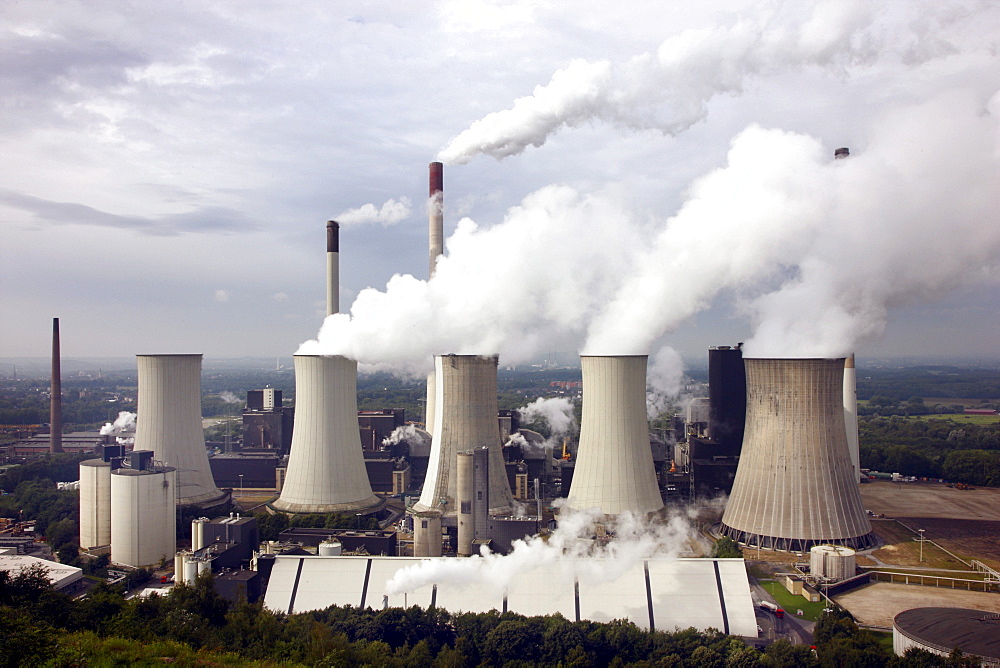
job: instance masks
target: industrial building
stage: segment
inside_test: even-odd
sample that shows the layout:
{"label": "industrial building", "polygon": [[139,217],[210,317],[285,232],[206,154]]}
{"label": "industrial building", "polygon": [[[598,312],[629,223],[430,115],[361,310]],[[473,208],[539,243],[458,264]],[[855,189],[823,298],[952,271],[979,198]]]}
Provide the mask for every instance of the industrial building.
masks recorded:
{"label": "industrial building", "polygon": [[291,447],[292,431],[294,416],[294,408],[282,406],[282,391],[271,388],[256,390],[248,390],[246,408],[242,415],[242,452],[268,454],[287,455]]}
{"label": "industrial building", "polygon": [[177,468],[155,462],[151,451],[134,450],[119,468],[113,460],[110,475],[110,503],[111,559],[112,563],[138,568],[153,565],[176,553]]}
{"label": "industrial building", "polygon": [[55,590],[65,593],[72,593],[81,587],[83,583],[82,569],[64,564],[28,555],[5,553],[0,550],[0,572],[6,572],[12,575],[16,575],[22,571],[38,567],[45,568],[45,576]]}
{"label": "industrial building", "polygon": [[957,648],[966,658],[981,662],[982,666],[1000,667],[1000,615],[979,610],[958,608],[925,607],[906,610],[896,615],[893,621],[893,649],[896,655],[901,656],[911,647],[916,647],[941,656],[948,656]]}

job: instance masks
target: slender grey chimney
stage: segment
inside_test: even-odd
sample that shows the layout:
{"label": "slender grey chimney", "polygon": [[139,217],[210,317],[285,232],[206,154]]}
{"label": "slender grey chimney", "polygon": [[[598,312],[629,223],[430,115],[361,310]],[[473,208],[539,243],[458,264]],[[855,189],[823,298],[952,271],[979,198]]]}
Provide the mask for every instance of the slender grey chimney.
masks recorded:
{"label": "slender grey chimney", "polygon": [[59,333],[59,319],[53,317],[52,354],[50,401],[50,453],[63,453],[62,440],[62,428],[61,373],[60,338]]}
{"label": "slender grey chimney", "polygon": [[443,252],[443,166],[441,162],[430,162],[429,168],[429,275],[433,276],[438,258]]}
{"label": "slender grey chimney", "polygon": [[339,304],[339,224],[332,220],[327,222],[327,315],[338,313],[340,309]]}
{"label": "slender grey chimney", "polygon": [[834,155],[835,159],[844,159],[850,156],[849,148],[846,147],[836,148]]}

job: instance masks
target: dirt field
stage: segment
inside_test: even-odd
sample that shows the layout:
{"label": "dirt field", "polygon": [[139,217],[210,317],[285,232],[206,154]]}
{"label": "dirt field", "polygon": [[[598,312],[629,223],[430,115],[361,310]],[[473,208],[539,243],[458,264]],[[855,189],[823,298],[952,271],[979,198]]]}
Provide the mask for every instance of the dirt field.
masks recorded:
{"label": "dirt field", "polygon": [[907,609],[930,606],[939,607],[962,607],[1000,613],[1000,594],[994,593],[972,592],[952,589],[888,583],[874,583],[833,598],[842,606],[851,612],[859,623],[890,628],[895,615]]}

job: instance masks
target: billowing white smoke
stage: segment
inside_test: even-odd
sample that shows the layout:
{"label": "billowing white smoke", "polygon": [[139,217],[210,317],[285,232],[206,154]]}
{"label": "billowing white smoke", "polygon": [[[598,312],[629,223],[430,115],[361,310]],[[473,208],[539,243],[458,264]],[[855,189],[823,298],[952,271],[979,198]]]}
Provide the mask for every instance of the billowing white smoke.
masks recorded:
{"label": "billowing white smoke", "polygon": [[647,371],[647,390],[646,394],[647,410],[647,419],[653,420],[676,404],[682,395],[684,375],[684,365],[679,353],[669,346],[665,346],[650,358]]}
{"label": "billowing white smoke", "polygon": [[397,200],[391,199],[385,202],[379,207],[372,203],[366,203],[360,207],[344,211],[335,217],[336,221],[341,225],[346,227],[367,224],[380,224],[384,226],[394,225],[408,218],[411,212],[411,202],[405,195]]}
{"label": "billowing white smoke", "polygon": [[512,154],[563,126],[600,118],[628,127],[678,132],[706,115],[705,102],[720,93],[740,93],[747,78],[799,67],[837,65],[847,76],[861,62],[874,77],[882,70],[906,72],[908,84],[873,98],[870,126],[851,130],[868,140],[848,160],[832,160],[832,147],[804,134],[751,125],[733,138],[725,165],[692,182],[682,206],[669,218],[634,210],[626,188],[615,183],[588,195],[564,186],[548,186],[529,195],[492,228],[461,220],[431,281],[395,275],[384,290],[363,289],[348,314],[328,316],[317,341],[305,343],[299,353],[343,354],[356,360],[425,369],[433,353],[500,354],[507,364],[523,361],[546,349],[582,347],[584,354],[648,354],[663,335],[708,306],[724,291],[739,296],[758,333],[745,345],[746,356],[828,356],[844,354],[882,331],[888,309],[974,281],[997,281],[1000,250],[1000,148],[1000,67],[988,40],[964,39],[961,28],[998,18],[988,3],[941,9],[939,4],[923,4],[924,20],[904,20],[878,3],[788,3],[758,18],[700,32],[685,32],[667,41],[657,53],[638,57],[624,67],[577,63],[527,99],[463,134],[445,153],[454,161],[499,146],[497,155]]}
{"label": "billowing white smoke", "polygon": [[755,16],[737,18],[729,25],[687,30],[664,41],[655,53],[643,53],[622,64],[576,60],[554,74],[548,84],[536,87],[532,95],[516,100],[511,108],[490,114],[470,126],[443,149],[438,158],[445,163],[465,163],[481,153],[500,159],[521,153],[527,146],[542,146],[550,135],[565,127],[576,127],[598,120],[631,130],[655,130],[675,136],[708,116],[708,102],[717,96],[741,94],[749,79],[813,66],[832,67],[871,62],[876,56],[877,29],[873,24],[878,5],[860,0],[829,0],[811,3],[787,3],[765,9],[755,8]]}
{"label": "billowing white smoke", "polygon": [[550,398],[540,397],[533,402],[518,409],[522,424],[542,422],[553,438],[567,435],[576,428],[576,421],[574,415],[574,404],[570,399],[563,397]]}
{"label": "billowing white smoke", "polygon": [[223,401],[229,404],[233,404],[242,403],[242,401],[236,394],[232,392],[227,390],[220,393],[219,396]]}
{"label": "billowing white smoke", "polygon": [[413,425],[408,424],[395,428],[391,434],[382,441],[383,445],[394,445],[405,441],[411,445],[424,445],[428,444],[430,437],[428,433],[418,429]]}
{"label": "billowing white smoke", "polygon": [[127,411],[121,411],[116,419],[113,423],[107,422],[100,430],[100,435],[107,435],[112,434],[116,435],[128,432],[134,432],[136,427],[136,413],[132,413]]}
{"label": "billowing white smoke", "polygon": [[597,513],[561,511],[559,518],[559,527],[546,539],[536,537],[514,542],[512,552],[505,556],[490,553],[484,546],[481,555],[465,559],[442,559],[426,560],[400,570],[386,585],[384,594],[391,595],[408,593],[431,584],[459,586],[474,584],[491,586],[498,592],[503,592],[516,574],[529,572],[542,565],[563,559],[566,576],[570,578],[579,574],[592,581],[603,582],[615,580],[641,560],[653,557],[677,558],[691,555],[692,543],[698,540],[698,533],[692,522],[698,510],[675,509],[663,523],[652,524],[626,513],[608,528],[616,537],[602,548],[591,540],[594,524],[600,518]]}

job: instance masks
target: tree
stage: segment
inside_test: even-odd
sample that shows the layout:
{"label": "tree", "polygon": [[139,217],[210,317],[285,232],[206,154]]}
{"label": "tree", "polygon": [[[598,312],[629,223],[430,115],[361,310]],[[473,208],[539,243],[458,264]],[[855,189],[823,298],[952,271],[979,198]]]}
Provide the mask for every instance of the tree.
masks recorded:
{"label": "tree", "polygon": [[729,537],[722,537],[714,544],[711,553],[711,557],[716,558],[743,558],[743,554],[738,543],[733,539]]}

